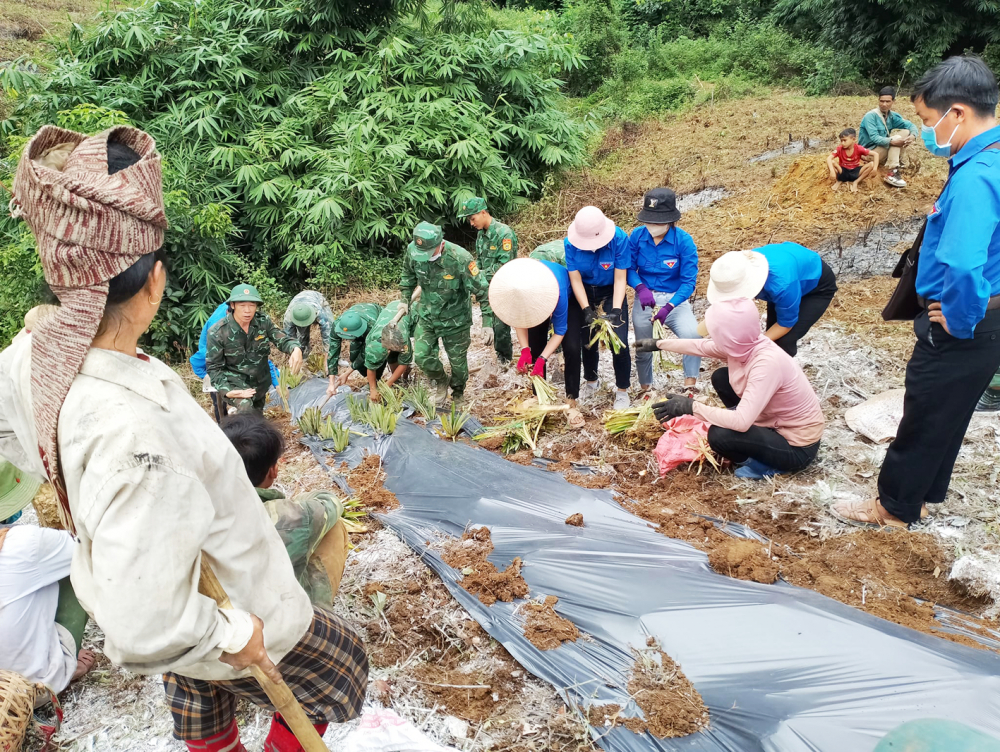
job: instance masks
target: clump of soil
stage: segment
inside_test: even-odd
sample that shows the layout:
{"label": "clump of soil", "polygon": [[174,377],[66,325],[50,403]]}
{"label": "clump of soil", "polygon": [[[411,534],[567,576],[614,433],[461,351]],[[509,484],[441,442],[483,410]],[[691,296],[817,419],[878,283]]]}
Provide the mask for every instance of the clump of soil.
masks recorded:
{"label": "clump of soil", "polygon": [[503,444],[504,438],[503,436],[492,436],[481,439],[477,442],[478,446],[489,451],[497,451],[501,449]]}
{"label": "clump of soil", "polygon": [[775,583],[779,574],[779,565],[769,557],[762,543],[754,540],[730,539],[715,546],[708,555],[710,565],[718,572],[734,578],[753,581],[766,584]]}
{"label": "clump of soil", "polygon": [[39,488],[32,502],[37,515],[39,525],[46,528],[63,529],[58,510],[58,502],[51,484],[45,482]]}
{"label": "clump of soil", "polygon": [[470,722],[479,723],[498,716],[503,709],[520,692],[523,682],[520,678],[515,678],[509,668],[502,666],[489,672],[475,671],[464,672],[459,668],[450,668],[437,664],[425,663],[417,666],[413,673],[413,678],[428,695],[449,714]]}
{"label": "clump of soil", "polygon": [[584,519],[582,513],[576,513],[571,515],[565,520],[565,524],[578,527],[584,527]]}
{"label": "clump of soil", "polygon": [[611,478],[605,475],[580,473],[578,472],[567,472],[564,476],[569,483],[585,488],[594,489],[603,489],[608,488],[611,484]]}
{"label": "clump of soil", "polygon": [[541,650],[551,650],[557,648],[564,642],[577,640],[580,635],[579,631],[573,623],[557,614],[554,609],[554,605],[558,602],[557,596],[547,596],[543,602],[533,602],[525,604],[521,609],[526,615],[524,635],[531,643]]}
{"label": "clump of soil", "polygon": [[[399,507],[399,503],[395,494],[385,489],[383,485],[386,475],[382,467],[381,456],[374,454],[368,454],[356,467],[347,474],[347,482],[357,498],[362,502],[367,509],[379,512],[386,512]],[[341,466],[342,471],[346,467],[346,463]]]}
{"label": "clump of soil", "polygon": [[[655,645],[649,650],[639,651],[628,690],[645,716],[645,725],[649,733],[659,738],[670,738],[684,736],[703,730],[709,724],[709,715],[701,696],[674,661]],[[634,731],[633,724],[623,723]]]}
{"label": "clump of soil", "polygon": [[450,566],[463,571],[465,577],[458,583],[465,589],[478,597],[481,602],[488,606],[493,605],[497,600],[508,602],[527,596],[529,589],[520,572],[522,564],[521,558],[515,558],[509,566],[502,572],[491,562],[487,558],[494,548],[492,543],[489,528],[482,527],[477,529],[466,531],[461,540],[448,542],[441,558]]}

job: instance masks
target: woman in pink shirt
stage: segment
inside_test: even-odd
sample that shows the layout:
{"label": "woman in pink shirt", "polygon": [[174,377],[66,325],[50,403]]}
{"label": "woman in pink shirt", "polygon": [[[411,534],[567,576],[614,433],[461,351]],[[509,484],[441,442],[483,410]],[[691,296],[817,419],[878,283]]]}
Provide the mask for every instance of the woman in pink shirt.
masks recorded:
{"label": "woman in pink shirt", "polygon": [[639,340],[636,351],[662,350],[727,360],[727,365],[712,374],[713,386],[727,409],[712,407],[679,395],[670,395],[653,408],[660,423],[683,414],[693,414],[711,423],[707,439],[715,452],[741,466],[735,471],[738,477],[759,478],[803,469],[816,458],[825,422],[817,396],[797,362],[761,332],[759,313],[753,301],[745,297],[716,302],[706,312],[706,322],[711,340]]}

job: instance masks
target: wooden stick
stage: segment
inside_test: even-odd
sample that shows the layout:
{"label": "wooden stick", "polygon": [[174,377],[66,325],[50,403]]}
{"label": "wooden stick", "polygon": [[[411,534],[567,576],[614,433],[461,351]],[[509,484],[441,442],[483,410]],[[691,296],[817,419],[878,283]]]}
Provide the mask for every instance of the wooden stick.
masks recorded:
{"label": "wooden stick", "polygon": [[[259,683],[272,704],[281,715],[306,752],[329,752],[328,748],[290,689],[284,681],[277,683],[273,682],[258,665],[250,665],[250,672]],[[233,608],[232,603],[206,559],[202,553],[199,592],[215,600],[220,608]]]}

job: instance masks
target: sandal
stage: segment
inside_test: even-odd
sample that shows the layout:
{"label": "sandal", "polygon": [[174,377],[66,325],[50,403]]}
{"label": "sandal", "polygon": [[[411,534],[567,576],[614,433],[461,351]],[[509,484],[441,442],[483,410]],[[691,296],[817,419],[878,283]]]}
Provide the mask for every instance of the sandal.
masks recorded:
{"label": "sandal", "polygon": [[76,681],[82,678],[92,670],[96,661],[96,656],[91,650],[81,650],[78,654],[78,660],[77,667],[72,676],[70,681]]}
{"label": "sandal", "polygon": [[[889,519],[882,514],[876,499],[868,499],[863,501],[843,502],[828,507],[829,513],[839,520],[850,525],[865,528],[892,531],[899,529],[908,530],[910,525],[895,518]],[[838,511],[836,507],[841,504],[845,504],[844,511]],[[849,514],[854,515],[863,515],[867,519],[859,519]]]}
{"label": "sandal", "polygon": [[577,429],[582,428],[585,424],[585,420],[580,410],[572,407],[567,413],[567,423],[570,428]]}

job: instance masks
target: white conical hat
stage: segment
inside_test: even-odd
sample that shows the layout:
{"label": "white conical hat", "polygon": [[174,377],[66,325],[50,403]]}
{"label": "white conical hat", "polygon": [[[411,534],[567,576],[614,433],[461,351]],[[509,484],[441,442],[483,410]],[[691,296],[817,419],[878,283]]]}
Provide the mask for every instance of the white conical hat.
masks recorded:
{"label": "white conical hat", "polygon": [[754,298],[764,288],[769,272],[769,265],[766,257],[757,251],[748,250],[729,252],[716,259],[710,269],[710,277],[706,296],[711,304],[727,300],[739,298]]}
{"label": "white conical hat", "polygon": [[489,302],[496,316],[507,325],[517,328],[529,328],[539,325],[551,316],[559,300],[559,285],[554,273],[539,260],[528,258],[517,258],[502,266],[494,275],[489,287]]}

